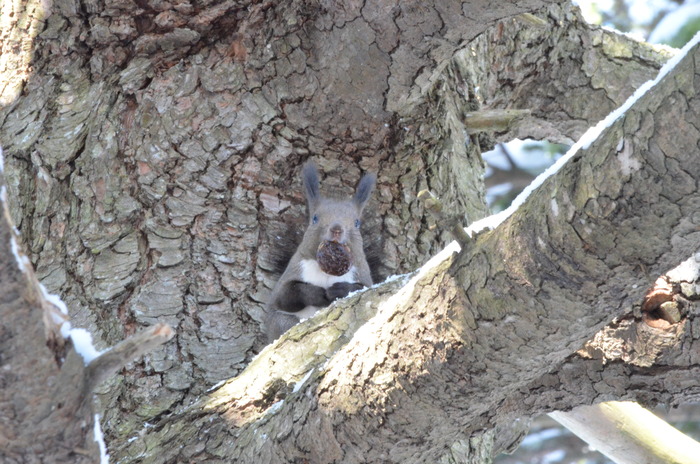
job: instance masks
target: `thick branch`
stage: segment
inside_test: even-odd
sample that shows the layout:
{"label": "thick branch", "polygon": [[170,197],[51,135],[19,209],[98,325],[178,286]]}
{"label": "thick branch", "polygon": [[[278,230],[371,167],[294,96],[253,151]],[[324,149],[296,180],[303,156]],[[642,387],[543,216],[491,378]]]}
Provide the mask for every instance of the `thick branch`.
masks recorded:
{"label": "thick branch", "polygon": [[503,130],[499,137],[501,141],[530,138],[570,144],[581,136],[586,129],[624,102],[645,81],[654,77],[661,65],[672,56],[671,52],[611,31],[588,25],[581,17],[578,8],[569,3],[551,5],[537,19],[524,15],[502,21],[497,27],[490,28],[457,55],[454,66],[461,69],[471,69],[478,65],[480,71],[477,78],[478,95],[485,109],[530,109],[533,115]]}

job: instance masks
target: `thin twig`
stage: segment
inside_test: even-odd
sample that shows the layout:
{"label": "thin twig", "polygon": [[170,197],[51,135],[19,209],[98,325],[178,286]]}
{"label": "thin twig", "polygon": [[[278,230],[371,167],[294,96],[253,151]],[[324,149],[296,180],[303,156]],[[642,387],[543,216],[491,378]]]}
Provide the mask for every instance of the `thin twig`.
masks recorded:
{"label": "thin twig", "polygon": [[460,218],[456,215],[449,215],[444,212],[442,202],[430,192],[427,190],[421,190],[418,195],[418,199],[423,201],[428,211],[431,213],[438,223],[444,224],[446,229],[447,228],[463,249],[470,243],[472,239],[465,231]]}

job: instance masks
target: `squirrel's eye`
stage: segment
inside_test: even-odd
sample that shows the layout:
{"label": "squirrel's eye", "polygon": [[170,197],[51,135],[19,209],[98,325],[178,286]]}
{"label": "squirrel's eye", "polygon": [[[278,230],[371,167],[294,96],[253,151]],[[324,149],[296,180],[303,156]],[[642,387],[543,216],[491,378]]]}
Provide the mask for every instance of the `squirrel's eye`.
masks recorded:
{"label": "squirrel's eye", "polygon": [[355,228],[360,228],[361,223],[360,219],[356,219],[355,222]]}
{"label": "squirrel's eye", "polygon": [[312,224],[317,224],[318,222],[318,217],[317,215],[313,215],[312,220]]}

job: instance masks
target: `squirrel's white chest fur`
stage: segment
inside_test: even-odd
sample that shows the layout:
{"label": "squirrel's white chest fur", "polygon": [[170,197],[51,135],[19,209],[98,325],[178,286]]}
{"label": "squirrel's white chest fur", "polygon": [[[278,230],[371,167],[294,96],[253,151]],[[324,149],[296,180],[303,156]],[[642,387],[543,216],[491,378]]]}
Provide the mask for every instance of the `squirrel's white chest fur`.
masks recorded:
{"label": "squirrel's white chest fur", "polygon": [[332,285],[339,282],[347,282],[352,283],[357,282],[356,277],[356,267],[352,266],[348,272],[340,276],[333,276],[322,271],[317,261],[310,259],[305,259],[300,261],[301,275],[301,281],[328,289]]}
{"label": "squirrel's white chest fur", "polygon": [[[301,277],[301,281],[324,288],[328,288],[335,283],[342,282],[347,282],[352,283],[357,282],[356,275],[356,267],[352,266],[346,274],[339,276],[330,275],[322,271],[316,260],[306,259],[300,261]],[[313,306],[308,306],[300,311],[292,313],[287,313],[295,316],[301,320],[306,319],[313,316],[320,308]]]}

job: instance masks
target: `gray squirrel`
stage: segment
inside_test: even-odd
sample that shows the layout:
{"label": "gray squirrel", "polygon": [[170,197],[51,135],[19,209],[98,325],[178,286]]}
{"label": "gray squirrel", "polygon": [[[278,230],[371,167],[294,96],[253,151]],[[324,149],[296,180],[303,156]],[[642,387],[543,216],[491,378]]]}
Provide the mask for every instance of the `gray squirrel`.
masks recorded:
{"label": "gray squirrel", "polygon": [[309,213],[309,223],[301,242],[274,288],[266,307],[265,331],[269,342],[273,341],[302,319],[310,317],[321,308],[326,307],[335,300],[347,296],[350,292],[373,285],[371,273],[363,248],[363,242],[360,230],[362,213],[375,186],[376,178],[375,174],[365,174],[358,183],[355,194],[351,198],[343,200],[324,197],[320,195],[318,170],[313,162],[307,162],[302,169],[302,180]]}

